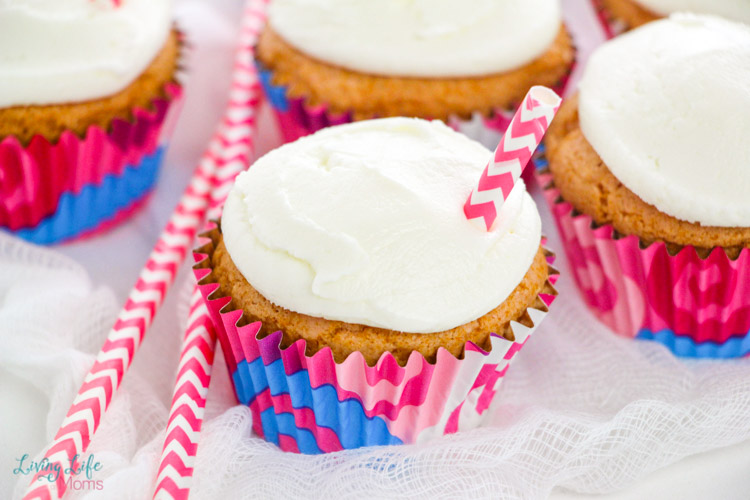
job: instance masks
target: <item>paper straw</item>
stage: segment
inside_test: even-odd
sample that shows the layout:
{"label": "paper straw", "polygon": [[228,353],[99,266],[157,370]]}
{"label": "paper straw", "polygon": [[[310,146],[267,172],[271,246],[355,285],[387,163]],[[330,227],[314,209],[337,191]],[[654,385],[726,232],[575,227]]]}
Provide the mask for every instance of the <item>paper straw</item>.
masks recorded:
{"label": "paper straw", "polygon": [[[191,297],[188,325],[184,336],[162,454],[157,471],[156,486],[153,497],[159,500],[188,498],[211,375],[216,339],[215,332],[199,290],[195,288]],[[252,51],[264,18],[263,11],[264,1],[250,1],[244,16],[241,39],[235,73],[246,73],[244,78],[236,79],[231,92],[228,114],[238,115],[231,118],[241,120],[246,116],[252,116],[252,104],[257,98],[258,88]],[[224,136],[223,146],[226,156],[236,159],[219,168],[217,179],[211,194],[211,206],[208,212],[209,221],[219,217],[221,208],[235,177],[250,163],[253,147],[253,134],[235,134],[230,130]],[[244,81],[253,82],[252,86],[243,85]]]}
{"label": "paper straw", "polygon": [[187,329],[184,338],[170,413],[167,424],[162,454],[157,471],[156,487],[153,499],[187,499],[192,480],[193,467],[197,450],[198,440],[203,418],[213,362],[216,337],[212,324],[206,313],[200,294],[192,293]]}
{"label": "paper straw", "polygon": [[[51,467],[59,466],[60,473],[56,480],[50,480],[47,471],[41,471],[34,476],[23,499],[60,499],[66,493],[66,482],[72,477],[70,471],[78,465],[133,360],[134,356],[165,297],[179,269],[210,206],[217,206],[211,195],[224,188],[226,178],[233,178],[237,169],[245,168],[247,155],[240,151],[245,144],[248,149],[255,119],[253,107],[244,112],[237,106],[231,104],[216,136],[211,142],[179,203],[161,235],[96,359],[44,457]],[[249,94],[245,98],[257,102],[259,84],[253,70],[252,59],[236,63],[230,102],[247,102],[237,95],[246,90]],[[249,9],[256,13],[258,29],[262,22],[263,0],[254,0]],[[250,46],[253,40],[243,39],[243,46]]]}
{"label": "paper straw", "polygon": [[[561,98],[553,91],[543,86],[533,86],[526,95],[494,153],[493,158],[489,161],[482,174],[477,185],[472,191],[464,206],[465,217],[470,221],[475,222],[487,231],[491,230],[505,201],[534,153],[561,104]],[[483,225],[480,219],[484,219]]]}

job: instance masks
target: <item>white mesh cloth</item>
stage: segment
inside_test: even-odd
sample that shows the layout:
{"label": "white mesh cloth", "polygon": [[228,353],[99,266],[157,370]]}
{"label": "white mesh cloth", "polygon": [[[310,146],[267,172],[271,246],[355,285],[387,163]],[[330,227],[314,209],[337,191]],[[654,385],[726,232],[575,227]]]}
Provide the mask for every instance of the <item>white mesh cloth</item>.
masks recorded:
{"label": "white mesh cloth", "polygon": [[[193,499],[283,497],[353,498],[364,495],[392,498],[458,496],[508,498],[545,498],[556,485],[576,492],[597,493],[617,490],[661,467],[692,454],[750,439],[750,360],[731,362],[688,362],[677,360],[660,345],[619,339],[597,323],[585,309],[565,273],[558,284],[561,295],[550,314],[510,370],[493,406],[490,426],[418,446],[385,447],[321,456],[302,456],[283,453],[251,434],[251,418],[249,410],[235,405],[222,357],[218,357],[196,468]],[[15,383],[38,389],[47,400],[45,440],[51,439],[119,307],[109,290],[92,288],[83,268],[66,258],[0,234],[0,367]],[[190,282],[186,271],[166,304],[90,448],[105,468],[95,476],[104,481],[101,491],[76,492],[70,497],[149,499],[160,450]],[[11,476],[11,483],[0,483],[8,494],[15,484],[15,497],[19,497],[27,478]],[[42,450],[25,450],[33,456]]]}

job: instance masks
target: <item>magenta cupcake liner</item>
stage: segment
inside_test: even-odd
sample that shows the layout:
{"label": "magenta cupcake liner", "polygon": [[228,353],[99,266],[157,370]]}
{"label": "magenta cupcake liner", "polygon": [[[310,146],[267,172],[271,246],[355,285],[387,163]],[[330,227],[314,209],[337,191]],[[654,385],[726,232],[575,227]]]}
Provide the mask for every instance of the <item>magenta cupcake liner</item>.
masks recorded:
{"label": "magenta cupcake liner", "polygon": [[554,216],[577,284],[587,304],[599,319],[617,333],[624,336],[654,340],[664,343],[678,355],[689,357],[731,358],[750,355],[750,248],[743,249],[736,259],[731,259],[722,248],[714,248],[705,259],[691,246],[684,247],[675,254],[670,254],[664,242],[645,244],[633,235],[622,237],[609,225],[598,226],[590,216],[577,213],[571,204],[563,200],[548,171],[538,169],[537,177]]}
{"label": "magenta cupcake liner", "polygon": [[355,352],[338,364],[328,347],[311,356],[305,355],[306,343],[301,339],[285,349],[281,347],[282,331],[259,337],[261,322],[246,323],[242,311],[233,308],[229,297],[221,296],[218,284],[211,282],[210,255],[219,237],[219,230],[215,228],[202,236],[203,246],[196,250],[194,272],[221,345],[238,401],[251,408],[255,433],[286,451],[311,454],[330,452],[366,446],[424,442],[435,437],[472,428],[480,424],[511,362],[544,317],[556,294],[551,284],[558,273],[549,267],[553,274],[537,308],[529,307],[527,325],[512,321],[515,342],[492,333],[490,352],[485,351],[472,343],[466,343],[464,356],[460,359],[441,348],[434,363],[430,362],[417,352],[412,353],[405,366],[400,366],[390,353],[384,354],[375,366],[368,366],[361,353]]}
{"label": "magenta cupcake liner", "polygon": [[84,137],[79,137],[70,131],[65,131],[59,140],[53,144],[37,134],[25,147],[13,136],[5,137],[0,143],[0,225],[14,231],[35,226],[45,218],[56,212],[61,195],[68,193],[76,196],[87,186],[99,186],[107,176],[120,177],[127,167],[139,165],[147,155],[153,155],[172,130],[174,121],[170,116],[181,101],[182,89],[177,83],[166,85],[166,97],[153,100],[152,110],[134,109],[132,121],[115,119],[107,131],[95,125],[90,127]]}
{"label": "magenta cupcake liner", "polygon": [[32,227],[12,231],[13,234],[36,244],[52,244],[93,235],[112,227],[134,213],[141,206],[152,190],[157,178],[165,147],[161,145],[154,154],[144,156],[139,165],[126,167],[120,176],[106,175],[99,185],[86,185],[77,193],[64,193],[60,196],[56,211]]}

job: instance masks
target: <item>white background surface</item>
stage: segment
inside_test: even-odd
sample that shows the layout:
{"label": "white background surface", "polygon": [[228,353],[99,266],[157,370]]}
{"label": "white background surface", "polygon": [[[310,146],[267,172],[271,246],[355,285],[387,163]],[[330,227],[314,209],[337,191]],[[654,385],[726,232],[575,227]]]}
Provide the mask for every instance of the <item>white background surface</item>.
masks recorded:
{"label": "white background surface", "polygon": [[[166,160],[157,191],[144,209],[124,225],[101,236],[57,248],[84,266],[90,274],[94,284],[111,287],[119,302],[123,302],[139,271],[184,188],[223,108],[235,41],[236,24],[242,3],[237,0],[182,0],[178,2],[178,19],[194,45],[185,107]],[[750,441],[692,457],[656,472],[618,493],[590,498],[622,499],[665,498],[698,499],[711,498],[750,499]],[[0,368],[0,498],[9,498],[14,479],[7,474],[14,464],[14,457],[40,449],[44,444],[45,428],[46,398],[26,382]],[[581,61],[603,37],[586,0],[566,0],[565,4],[568,21],[576,36]],[[265,110],[259,133],[259,153],[268,150],[279,142],[270,114]],[[162,357],[173,357],[166,364],[173,367],[178,354],[176,339],[173,351],[161,353],[149,349],[148,339],[135,363],[159,363]],[[176,302],[173,298],[166,304],[159,319],[176,317]],[[555,491],[551,498],[561,499],[588,498],[577,494]],[[540,203],[547,233],[554,230],[544,204]],[[214,373],[227,377],[220,358]],[[173,295],[180,291],[178,286]]]}

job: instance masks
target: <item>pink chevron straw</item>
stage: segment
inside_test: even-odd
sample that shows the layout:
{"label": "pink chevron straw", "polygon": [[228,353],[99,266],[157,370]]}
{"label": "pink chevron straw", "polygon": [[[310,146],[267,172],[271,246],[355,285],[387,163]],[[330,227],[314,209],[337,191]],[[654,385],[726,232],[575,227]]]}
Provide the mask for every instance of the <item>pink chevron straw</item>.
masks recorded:
{"label": "pink chevron straw", "polygon": [[[157,470],[156,487],[153,496],[155,500],[188,499],[193,470],[211,376],[216,340],[215,331],[200,293],[196,286],[191,297],[188,326],[185,332],[160,464]],[[230,93],[229,113],[236,111],[240,117],[253,115],[252,103],[256,100],[258,90],[257,77],[253,63],[253,48],[264,19],[263,7],[266,1],[250,0],[243,18],[241,40],[235,70],[235,81]],[[232,160],[219,168],[221,175],[211,194],[211,206],[208,212],[209,221],[219,218],[223,203],[236,177],[250,162],[254,146],[252,134],[226,134],[218,134],[226,138],[223,144],[225,155]],[[247,81],[255,83],[251,88],[242,85]]]}
{"label": "pink chevron straw", "polygon": [[529,162],[560,106],[562,100],[554,91],[542,86],[533,86],[523,100],[520,107],[513,117],[509,126],[494,152],[493,161],[489,161],[480,178],[477,186],[472,191],[464,206],[464,213],[468,220],[480,224],[479,219],[484,218],[483,230],[491,231],[503,204],[507,199],[525,167]]}
{"label": "pink chevron straw", "polygon": [[199,294],[192,293],[188,324],[183,343],[170,413],[167,424],[164,444],[157,475],[153,499],[187,499],[191,482],[199,435],[202,423],[214,357],[216,335],[213,326],[204,312],[205,307]]}
{"label": "pink chevron straw", "polygon": [[[218,206],[223,192],[227,191],[227,184],[247,165],[252,147],[252,135],[255,122],[255,106],[258,102],[259,84],[253,68],[251,52],[246,49],[254,44],[252,33],[257,33],[263,20],[263,7],[267,0],[251,0],[244,19],[253,19],[244,35],[235,68],[229,107],[217,133],[212,140],[178,205],[161,235],[95,361],[84,381],[44,458],[49,464],[47,470],[41,470],[33,478],[23,499],[61,499],[66,492],[72,468],[80,466],[81,455],[85,452],[114,396],[181,265],[208,210]],[[56,478],[48,473],[59,466],[59,474]]]}

